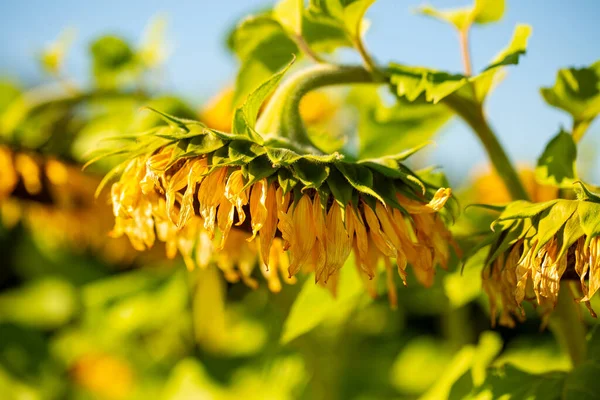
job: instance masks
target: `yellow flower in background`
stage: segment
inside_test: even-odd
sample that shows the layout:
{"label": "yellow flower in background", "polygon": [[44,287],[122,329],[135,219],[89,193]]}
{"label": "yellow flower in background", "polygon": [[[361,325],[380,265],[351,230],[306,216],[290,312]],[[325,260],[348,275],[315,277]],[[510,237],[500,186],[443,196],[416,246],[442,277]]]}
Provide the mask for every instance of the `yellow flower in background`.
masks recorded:
{"label": "yellow flower in background", "polygon": [[132,369],[127,361],[121,358],[108,354],[98,354],[87,354],[77,359],[72,367],[71,372],[72,379],[80,386],[100,399],[113,400],[129,399],[134,389],[135,379]]}
{"label": "yellow flower in background", "polygon": [[[511,201],[512,199],[502,180],[495,171],[489,169],[489,167],[485,167],[483,172],[479,172],[483,169],[478,169],[473,184],[475,198],[477,202],[485,204],[505,204]],[[519,167],[518,172],[519,176],[524,186],[532,201],[537,202],[541,202],[551,200],[558,197],[558,189],[554,186],[539,184],[536,180],[534,170],[528,167]]]}
{"label": "yellow flower in background", "polygon": [[32,153],[14,152],[6,146],[0,146],[0,221],[9,228],[22,221],[36,237],[53,246],[67,245],[79,251],[90,249],[100,254],[108,261],[118,263],[127,263],[132,261],[136,256],[126,241],[110,239],[105,233],[111,228],[111,212],[109,206],[95,200],[94,193],[101,179],[82,173],[79,169],[51,158],[45,158]]}

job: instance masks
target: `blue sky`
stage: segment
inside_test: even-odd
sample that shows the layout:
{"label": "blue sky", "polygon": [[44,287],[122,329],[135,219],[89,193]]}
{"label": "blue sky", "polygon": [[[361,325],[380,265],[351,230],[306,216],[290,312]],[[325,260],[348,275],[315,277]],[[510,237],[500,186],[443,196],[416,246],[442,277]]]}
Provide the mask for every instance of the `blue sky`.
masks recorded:
{"label": "blue sky", "polygon": [[[85,77],[87,44],[91,38],[104,33],[119,34],[134,41],[138,39],[148,21],[158,14],[165,14],[169,21],[168,38],[172,51],[165,70],[167,88],[198,103],[232,80],[235,75],[236,62],[224,49],[225,34],[239,17],[273,2],[262,0],[205,0],[168,2],[156,0],[110,0],[98,1],[52,0],[6,0],[0,7],[0,75],[15,77],[25,82],[39,82],[41,75],[35,60],[36,52],[45,44],[52,40],[66,27],[75,27],[78,35],[66,68],[77,77]],[[481,68],[501,49],[507,44],[516,23],[527,23],[534,26],[528,52],[519,66],[510,68],[507,77],[488,100],[487,108],[492,124],[514,160],[533,163],[542,150],[546,141],[557,132],[561,124],[570,126],[569,118],[561,112],[546,106],[539,94],[539,87],[552,84],[557,69],[568,66],[585,66],[600,58],[600,30],[597,19],[600,14],[600,0],[508,0],[507,12],[503,21],[498,24],[475,28],[472,33],[471,47],[475,69]],[[372,23],[366,39],[369,48],[382,63],[392,60],[413,65],[420,65],[460,72],[462,67],[456,34],[447,25],[414,14],[413,9],[424,2],[416,0],[378,0],[367,14]],[[460,183],[474,167],[484,165],[486,157],[478,142],[459,120],[452,122],[439,137],[431,159],[453,173],[455,183]],[[450,7],[468,4],[465,0],[429,0],[430,4],[440,7]],[[596,145],[600,142],[600,127],[596,122],[584,142]],[[583,151],[589,151],[591,146],[584,146]]]}

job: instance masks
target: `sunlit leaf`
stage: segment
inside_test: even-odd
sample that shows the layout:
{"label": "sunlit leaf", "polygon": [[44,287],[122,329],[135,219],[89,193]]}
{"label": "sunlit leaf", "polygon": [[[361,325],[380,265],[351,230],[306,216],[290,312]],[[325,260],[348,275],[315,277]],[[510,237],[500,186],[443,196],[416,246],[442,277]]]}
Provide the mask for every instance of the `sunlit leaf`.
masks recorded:
{"label": "sunlit leaf", "polygon": [[355,269],[349,268],[342,268],[340,271],[340,280],[338,284],[338,290],[336,298],[326,289],[314,283],[314,279],[309,277],[295,301],[285,322],[281,339],[281,343],[288,343],[294,339],[308,332],[330,317],[332,313],[336,313],[340,307],[356,302],[364,291],[362,282]]}
{"label": "sunlit leaf", "polygon": [[458,8],[454,9],[440,10],[428,5],[422,7],[418,9],[420,13],[448,23],[452,25],[457,29],[462,31],[468,29],[473,23],[482,24],[497,22],[502,19],[505,9],[505,0],[475,0],[473,5],[469,7]]}
{"label": "sunlit leaf", "polygon": [[544,151],[538,160],[538,164],[536,170],[536,178],[540,183],[563,187],[571,187],[577,177],[576,172],[576,166],[577,148],[572,136],[566,132],[561,130],[547,145]]}
{"label": "sunlit leaf", "polygon": [[553,87],[549,88],[542,88],[541,93],[548,104],[561,109],[571,114],[576,122],[592,121],[600,112],[600,60],[587,67],[579,69],[575,68],[561,69],[557,74],[556,80]]}

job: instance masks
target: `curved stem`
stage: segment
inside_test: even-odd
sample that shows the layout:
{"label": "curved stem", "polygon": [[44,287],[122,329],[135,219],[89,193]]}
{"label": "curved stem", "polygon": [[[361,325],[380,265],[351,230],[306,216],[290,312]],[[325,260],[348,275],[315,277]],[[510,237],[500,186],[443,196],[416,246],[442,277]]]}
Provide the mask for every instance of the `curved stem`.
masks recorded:
{"label": "curved stem", "polygon": [[470,76],[472,75],[472,66],[469,48],[469,28],[459,31],[459,35],[461,51],[463,62],[464,67],[465,75]]}
{"label": "curved stem", "polygon": [[299,110],[301,98],[311,90],[327,86],[358,83],[379,83],[380,81],[364,68],[359,66],[346,66],[316,65],[298,72],[289,78],[277,89],[267,107],[257,122],[256,129],[260,132],[264,132],[291,139],[299,144],[313,146],[306,132]]}
{"label": "curved stem", "polygon": [[579,143],[579,142],[583,137],[585,133],[589,127],[592,121],[590,120],[582,120],[578,121],[574,121],[572,131],[572,136],[575,143]]}
{"label": "curved stem", "polygon": [[559,343],[568,353],[571,359],[573,367],[580,365],[586,358],[587,345],[586,336],[586,330],[580,315],[578,307],[573,297],[569,286],[569,282],[562,282],[559,293],[557,306],[550,318],[549,325]]}
{"label": "curved stem", "polygon": [[522,183],[511,161],[487,121],[480,103],[453,94],[444,99],[445,104],[461,116],[474,131],[484,147],[495,169],[500,177],[504,182],[511,196],[515,200],[529,200],[529,196]]}

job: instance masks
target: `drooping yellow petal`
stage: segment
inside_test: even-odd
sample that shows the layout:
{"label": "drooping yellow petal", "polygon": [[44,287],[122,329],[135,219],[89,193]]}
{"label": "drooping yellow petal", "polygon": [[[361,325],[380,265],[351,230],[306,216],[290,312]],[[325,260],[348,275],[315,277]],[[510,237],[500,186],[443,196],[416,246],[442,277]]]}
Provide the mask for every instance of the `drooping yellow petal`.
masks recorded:
{"label": "drooping yellow petal", "polygon": [[278,219],[276,190],[274,184],[268,185],[265,202],[265,207],[267,214],[263,225],[259,233],[259,244],[260,250],[264,264],[268,269],[272,245],[277,229],[277,223]]}
{"label": "drooping yellow petal", "polygon": [[267,205],[267,199],[268,187],[266,179],[263,179],[253,185],[251,190],[250,199],[250,210],[252,231],[252,235],[248,240],[250,241],[254,239],[259,231],[265,224],[268,216]]}
{"label": "drooping yellow petal", "polygon": [[231,228],[233,224],[234,216],[234,206],[227,198],[223,197],[218,208],[217,215],[217,221],[218,227],[221,233],[221,244],[216,248],[220,251],[225,247],[228,236]]}
{"label": "drooping yellow petal", "polygon": [[291,260],[289,270],[289,275],[292,276],[296,274],[308,260],[313,246],[316,239],[316,235],[314,231],[312,211],[312,204],[308,195],[304,194],[297,203],[286,212],[279,212],[279,222],[278,227],[282,234],[283,239],[289,247],[290,256]]}
{"label": "drooping yellow petal", "polygon": [[592,297],[598,290],[600,287],[600,237],[597,236],[591,239],[588,250],[589,264],[589,281],[588,294],[581,301],[589,301]]}
{"label": "drooping yellow petal", "polygon": [[440,188],[436,193],[429,203],[425,204],[419,202],[415,200],[409,199],[399,194],[397,196],[398,201],[402,206],[406,210],[411,214],[431,213],[436,212],[442,209],[445,204],[450,197],[452,192],[450,188]]}
{"label": "drooping yellow petal", "polygon": [[369,228],[369,235],[372,240],[374,244],[384,256],[389,257],[393,257],[394,253],[392,249],[392,245],[385,235],[381,230],[380,223],[375,213],[369,206],[365,204],[363,209],[368,228]]}
{"label": "drooping yellow petal", "polygon": [[325,268],[326,272],[325,282],[342,267],[349,255],[352,248],[352,242],[342,219],[341,209],[338,203],[334,201],[328,212],[326,220],[327,231],[325,248],[326,256]]}
{"label": "drooping yellow petal", "polygon": [[223,168],[218,168],[206,177],[204,179],[201,184],[198,192],[199,208],[200,213],[204,221],[204,228],[207,230],[211,237],[214,237],[214,232],[215,220],[217,208],[224,196],[225,188],[225,181],[227,173],[227,167],[221,167]]}
{"label": "drooping yellow petal", "polygon": [[311,253],[311,261],[315,275],[315,281],[318,282],[326,278],[324,275],[325,271],[326,257],[327,230],[325,212],[322,207],[320,195],[317,193],[314,198],[312,206],[313,208],[313,222],[316,236],[316,240]]}
{"label": "drooping yellow petal", "polygon": [[183,227],[192,216],[194,213],[194,197],[197,185],[201,183],[203,176],[207,169],[207,161],[205,157],[200,159],[195,159],[189,162],[189,171],[187,179],[187,186],[181,202],[179,215],[178,228]]}
{"label": "drooping yellow petal", "polygon": [[246,217],[243,208],[248,202],[247,190],[244,189],[245,184],[243,174],[241,170],[235,170],[229,177],[225,189],[225,197],[236,207],[238,218],[237,226],[242,225]]}
{"label": "drooping yellow petal", "polygon": [[369,241],[366,228],[359,214],[352,207],[348,207],[351,211],[347,213],[347,220],[350,220],[355,234],[354,244],[356,247],[358,255],[357,261],[363,272],[367,274],[371,280],[374,276],[374,271],[369,267],[368,258],[368,249]]}
{"label": "drooping yellow petal", "polygon": [[179,216],[175,206],[178,195],[182,194],[178,192],[185,188],[188,183],[188,178],[191,168],[191,162],[187,161],[182,168],[177,171],[169,180],[165,195],[166,199],[166,207],[167,215],[173,223],[178,224],[179,220]]}

